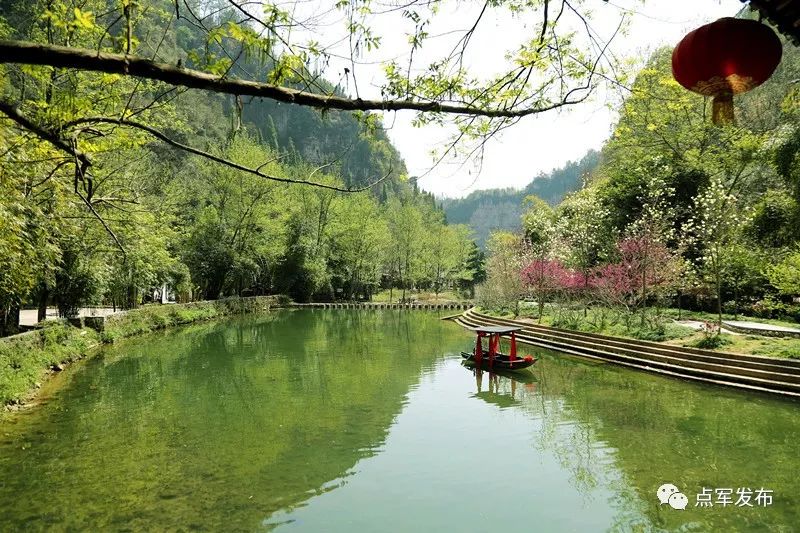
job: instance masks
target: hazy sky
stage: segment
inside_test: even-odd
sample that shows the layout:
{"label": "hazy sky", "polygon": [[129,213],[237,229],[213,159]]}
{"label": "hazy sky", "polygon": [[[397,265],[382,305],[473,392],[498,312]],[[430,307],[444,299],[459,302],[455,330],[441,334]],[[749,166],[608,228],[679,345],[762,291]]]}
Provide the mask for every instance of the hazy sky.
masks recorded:
{"label": "hazy sky", "polygon": [[[593,100],[561,111],[529,116],[490,141],[486,146],[479,174],[474,161],[464,164],[463,158],[432,169],[431,149],[444,146],[452,131],[438,126],[412,127],[415,112],[385,113],[384,122],[390,137],[405,159],[410,175],[421,176],[419,186],[440,196],[461,197],[474,190],[501,187],[523,187],[536,175],[580,158],[591,148],[599,148],[608,136],[616,117],[612,107],[618,102],[622,92],[598,92]],[[334,54],[327,65],[319,66],[326,78],[342,85],[351,96],[380,98],[380,86],[385,80],[381,62],[395,59],[402,65],[408,62],[408,36],[414,32],[414,22],[391,8],[400,3],[372,0],[372,12],[388,9],[388,13],[372,16],[367,23],[381,39],[380,47],[370,52],[361,51],[357,65],[349,62],[350,55],[344,16],[340,10],[331,7],[331,0],[286,0],[296,15],[307,20],[314,38]],[[626,34],[615,39],[607,50],[618,58],[634,57],[643,62],[656,47],[676,44],[683,35],[703,24],[724,16],[735,15],[745,5],[736,0],[587,0],[583,8],[591,8],[591,28],[602,41],[610,38],[624,16],[628,24]],[[540,32],[541,16],[513,17],[507,14],[495,15],[487,11],[470,43],[465,65],[473,77],[487,79],[508,70],[504,55]],[[476,0],[444,0],[428,31],[431,36],[414,55],[413,65],[420,68],[447,55],[465,31],[473,25],[485,2]],[[586,34],[576,17],[564,16],[561,25],[577,30],[580,38]],[[297,43],[312,35],[301,30],[291,36]]]}
{"label": "hazy sky", "polygon": [[[420,187],[441,196],[461,197],[476,189],[504,187],[523,187],[537,174],[561,166],[568,161],[581,158],[588,149],[600,147],[611,131],[616,115],[606,104],[609,95],[599,94],[594,101],[572,107],[569,111],[551,112],[526,118],[487,144],[480,173],[470,164],[440,165],[420,180]],[[739,0],[650,0],[643,5],[640,0],[613,0],[607,3],[597,0],[594,12],[593,26],[603,36],[610,36],[618,24],[623,10],[632,10],[628,35],[612,42],[612,50],[619,56],[647,57],[650,51],[663,44],[674,45],[684,35],[698,26],[724,16],[732,16],[744,6]],[[413,112],[386,113],[385,124],[391,127],[388,134],[405,159],[410,175],[422,175],[431,168],[430,148],[447,140],[447,132],[438,127],[428,126],[419,129],[412,126]],[[500,23],[483,23],[471,46],[476,66],[497,57],[497,46],[512,39]],[[463,11],[461,27],[468,27],[475,14],[461,6],[457,9]]]}

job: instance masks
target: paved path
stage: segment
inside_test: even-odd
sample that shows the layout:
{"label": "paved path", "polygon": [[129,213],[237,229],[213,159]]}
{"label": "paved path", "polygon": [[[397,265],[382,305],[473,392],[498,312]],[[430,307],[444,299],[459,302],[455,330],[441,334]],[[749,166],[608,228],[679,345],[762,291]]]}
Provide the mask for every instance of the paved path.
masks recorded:
{"label": "paved path", "polygon": [[[675,320],[676,323],[683,326],[688,327],[692,329],[699,330],[703,329],[705,322],[701,321],[693,320]],[[741,334],[725,328],[723,321],[723,326],[721,329],[721,333],[729,334],[734,335],[741,335]]]}
{"label": "paved path", "polygon": [[722,323],[737,327],[755,330],[781,332],[800,334],[800,329],[796,328],[782,326],[749,321],[729,321],[727,320]]}

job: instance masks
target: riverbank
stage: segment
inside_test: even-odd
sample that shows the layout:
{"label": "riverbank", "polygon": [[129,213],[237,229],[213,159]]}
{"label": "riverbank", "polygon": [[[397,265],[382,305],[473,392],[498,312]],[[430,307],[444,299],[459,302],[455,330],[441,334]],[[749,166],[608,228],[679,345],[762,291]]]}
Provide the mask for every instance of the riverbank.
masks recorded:
{"label": "riverbank", "polygon": [[[617,310],[600,307],[590,307],[585,314],[582,308],[559,308],[547,305],[540,320],[535,304],[520,305],[519,316],[505,310],[499,311],[477,307],[477,311],[496,318],[518,320],[533,324],[586,333],[598,334],[621,338],[656,342],[660,344],[778,358],[791,358],[800,359],[800,339],[792,336],[779,337],[769,332],[734,330],[725,324],[733,319],[733,315],[724,315],[722,332],[718,337],[704,330],[703,323],[716,323],[716,316],[705,313],[683,311],[679,322],[676,309],[662,309],[659,316],[649,312],[643,324],[639,314],[625,315]],[[791,322],[765,319],[748,319],[774,329],[786,328],[796,329],[800,325]]]}
{"label": "riverbank", "polygon": [[69,364],[85,357],[105,343],[112,343],[116,340],[162,329],[231,315],[267,311],[282,302],[274,295],[187,303],[183,304],[151,305],[106,317],[102,332],[86,327],[74,327],[63,321],[48,322],[40,329],[0,339],[0,405],[13,409],[28,402],[35,394],[48,374],[61,371]]}
{"label": "riverbank", "polygon": [[535,324],[530,321],[517,321],[506,319],[498,319],[471,309],[455,319],[458,324],[471,329],[481,325],[518,327],[517,339],[524,343],[594,360],[607,362],[647,372],[719,385],[800,398],[800,361],[784,358],[771,358],[675,346],[656,342],[629,339],[593,333],[585,333]]}

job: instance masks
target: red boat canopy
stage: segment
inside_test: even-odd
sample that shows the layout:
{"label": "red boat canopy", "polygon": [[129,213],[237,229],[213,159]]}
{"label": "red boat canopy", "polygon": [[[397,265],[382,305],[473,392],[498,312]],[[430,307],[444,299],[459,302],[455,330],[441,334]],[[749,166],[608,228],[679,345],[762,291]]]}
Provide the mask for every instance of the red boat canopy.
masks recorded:
{"label": "red boat canopy", "polygon": [[517,349],[516,344],[516,332],[521,331],[523,327],[493,326],[478,326],[466,328],[478,333],[474,355],[475,359],[479,364],[483,356],[482,339],[485,335],[489,337],[489,364],[491,366],[499,349],[500,341],[500,337],[504,335],[510,335],[511,343],[509,356],[510,362],[516,360]]}
{"label": "red boat canopy", "polygon": [[524,328],[520,327],[494,326],[478,326],[476,327],[467,327],[467,329],[480,333],[491,334],[495,334],[504,335],[520,331]]}

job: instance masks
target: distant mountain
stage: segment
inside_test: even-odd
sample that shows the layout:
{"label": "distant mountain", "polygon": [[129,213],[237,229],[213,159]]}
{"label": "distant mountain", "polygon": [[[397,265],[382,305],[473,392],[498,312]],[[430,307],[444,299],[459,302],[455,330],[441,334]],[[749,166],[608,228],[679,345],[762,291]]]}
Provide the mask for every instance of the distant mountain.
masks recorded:
{"label": "distant mountain", "polygon": [[442,199],[441,203],[449,223],[469,225],[475,233],[477,243],[483,247],[491,231],[498,230],[516,231],[520,229],[520,221],[523,199],[530,195],[535,195],[552,205],[557,205],[566,194],[580,189],[584,176],[591,173],[599,164],[600,153],[591,149],[580,161],[571,161],[548,174],[541,174],[536,177],[523,189],[491,189],[475,191],[463,199]]}

